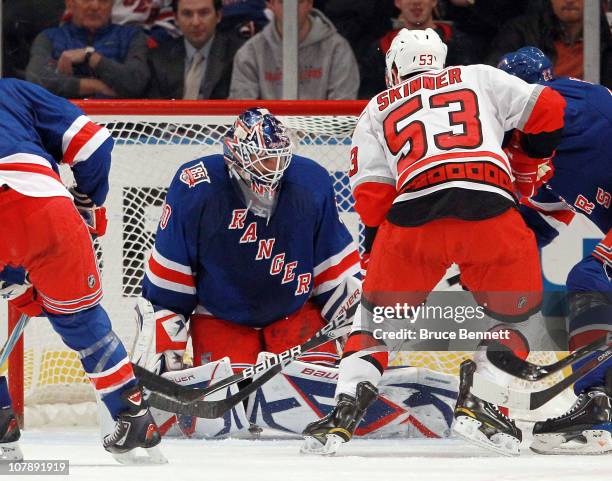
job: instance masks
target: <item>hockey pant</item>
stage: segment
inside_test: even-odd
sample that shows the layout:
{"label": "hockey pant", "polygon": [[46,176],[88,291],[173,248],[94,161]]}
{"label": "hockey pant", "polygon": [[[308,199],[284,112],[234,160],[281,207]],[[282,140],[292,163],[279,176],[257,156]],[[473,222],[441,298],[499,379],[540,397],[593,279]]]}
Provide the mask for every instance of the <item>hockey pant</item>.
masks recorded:
{"label": "hockey pant", "polygon": [[0,189],[0,224],[2,228],[0,239],[0,271],[6,265],[25,268],[37,293],[37,299],[56,332],[60,335],[67,346],[79,353],[84,370],[114,418],[126,408],[119,393],[133,386],[136,382],[125,348],[112,329],[108,316],[99,303],[102,297],[102,290],[92,242],[86,225],[70,199],[66,197],[27,197],[7,187]]}
{"label": "hockey pant", "polygon": [[[460,267],[462,285],[470,291],[478,304],[483,306],[489,316],[502,322],[522,322],[539,311],[542,295],[542,282],[540,260],[535,238],[516,209],[510,209],[494,218],[472,221],[450,218],[437,219],[415,227],[400,227],[386,220],[381,224],[374,242],[363,287],[361,315],[377,306],[383,307],[407,304],[413,306],[421,305],[454,262]],[[389,348],[373,337],[370,323],[355,321],[340,364],[340,377],[336,395],[343,393],[354,395],[357,382],[367,380],[376,385],[387,365]],[[519,350],[524,357],[528,348],[521,340],[511,335],[513,350]]]}
{"label": "hockey pant", "polygon": [[[252,328],[205,315],[197,314],[191,316],[190,326],[194,355],[194,366],[198,366],[208,362],[217,360],[227,356],[231,360],[234,370],[239,371],[255,363],[260,352],[265,351],[277,354],[294,346],[303,343],[327,323],[320,315],[320,310],[313,302],[306,302],[300,310],[261,329]],[[332,365],[338,360],[337,350],[333,342],[328,342],[312,351],[304,353],[300,359],[307,362],[315,362]]]}

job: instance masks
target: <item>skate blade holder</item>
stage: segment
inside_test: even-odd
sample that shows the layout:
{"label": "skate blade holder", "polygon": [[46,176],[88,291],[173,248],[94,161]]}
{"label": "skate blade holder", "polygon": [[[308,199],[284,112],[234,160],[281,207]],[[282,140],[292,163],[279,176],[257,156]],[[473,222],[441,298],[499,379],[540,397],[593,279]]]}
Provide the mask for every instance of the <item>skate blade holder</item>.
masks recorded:
{"label": "skate blade holder", "polygon": [[520,441],[513,437],[503,433],[494,434],[490,439],[483,433],[479,429],[482,424],[481,422],[468,416],[458,416],[453,425],[452,431],[460,437],[469,442],[484,448],[509,457],[515,457],[520,455]]}
{"label": "skate blade holder", "polygon": [[163,454],[158,445],[151,448],[136,448],[130,451],[123,453],[111,453],[114,459],[121,464],[128,465],[156,465],[167,464],[168,460]]}
{"label": "skate blade holder", "polygon": [[300,450],[300,453],[306,455],[332,456],[336,454],[340,445],[344,443],[344,440],[339,436],[335,434],[328,434],[326,437],[326,443],[322,444],[319,440],[311,436],[307,436]]}
{"label": "skate blade holder", "polygon": [[19,445],[18,442],[12,442],[8,443],[4,443],[0,445],[0,462],[13,461],[19,461],[23,460],[23,454]]}
{"label": "skate blade holder", "polygon": [[535,435],[530,448],[533,452],[544,455],[560,455],[583,454],[587,455],[602,454],[612,452],[612,432],[605,430],[586,430],[582,432],[585,442],[580,442],[573,440],[566,442],[565,436],[560,433],[541,434]]}

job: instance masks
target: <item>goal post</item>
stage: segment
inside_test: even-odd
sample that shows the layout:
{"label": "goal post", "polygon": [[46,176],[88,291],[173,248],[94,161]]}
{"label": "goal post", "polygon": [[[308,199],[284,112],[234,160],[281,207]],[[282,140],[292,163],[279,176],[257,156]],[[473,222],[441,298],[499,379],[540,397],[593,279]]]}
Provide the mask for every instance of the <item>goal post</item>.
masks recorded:
{"label": "goal post", "polygon": [[[115,330],[130,351],[136,331],[133,310],[140,288],[148,252],[152,245],[166,192],[172,178],[180,165],[195,158],[222,152],[222,139],[239,113],[250,107],[263,107],[278,117],[290,131],[296,153],[311,158],[325,167],[333,178],[339,213],[356,241],[360,242],[361,228],[354,206],[347,173],[349,169],[351,136],[359,115],[367,103],[362,101],[196,101],[101,100],[76,102],[93,120],[109,129],[115,141],[110,179],[110,189],[106,204],[109,223],[107,234],[95,242],[105,295],[102,304],[107,311]],[[23,352],[15,350],[9,361],[9,380],[16,408],[25,406],[26,425],[50,423],[50,415],[62,416],[56,408],[48,409],[49,405],[89,403],[94,402],[94,393],[81,368],[78,356],[63,344],[46,319],[32,319],[26,331]],[[424,366],[439,371],[457,373],[459,364],[469,353],[440,352],[424,353],[402,353],[395,362]],[[63,167],[61,174],[65,183],[69,185],[72,181],[69,169]],[[63,415],[78,423],[78,417]]]}

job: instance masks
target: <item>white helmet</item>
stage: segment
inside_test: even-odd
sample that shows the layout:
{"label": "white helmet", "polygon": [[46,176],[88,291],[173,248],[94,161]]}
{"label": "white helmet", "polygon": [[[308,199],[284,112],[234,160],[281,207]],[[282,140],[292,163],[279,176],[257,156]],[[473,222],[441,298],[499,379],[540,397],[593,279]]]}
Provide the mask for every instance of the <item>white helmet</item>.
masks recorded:
{"label": "white helmet", "polygon": [[410,30],[403,28],[398,33],[392,42],[386,56],[386,81],[389,88],[401,82],[402,78],[413,72],[432,70],[439,70],[444,68],[447,52],[447,46],[433,29],[429,28],[425,30]]}

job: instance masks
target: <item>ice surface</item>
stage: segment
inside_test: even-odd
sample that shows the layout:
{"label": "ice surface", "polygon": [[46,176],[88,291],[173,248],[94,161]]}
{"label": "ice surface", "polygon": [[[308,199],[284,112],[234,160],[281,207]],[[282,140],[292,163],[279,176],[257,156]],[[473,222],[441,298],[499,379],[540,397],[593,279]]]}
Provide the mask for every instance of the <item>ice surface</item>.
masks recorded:
{"label": "ice surface", "polygon": [[[162,448],[170,463],[166,466],[120,466],[101,447],[98,432],[94,430],[56,430],[24,431],[21,444],[25,456],[30,459],[70,459],[70,481],[105,481],[235,481],[345,481],[431,480],[440,481],[557,481],[609,479],[612,472],[612,455],[596,456],[540,456],[525,450],[519,458],[508,458],[471,446],[460,440],[450,439],[352,440],[335,457],[318,457],[299,455],[298,450],[301,442],[294,439],[270,440],[248,440],[236,439],[211,441],[183,439],[163,439]],[[40,476],[18,476],[15,480],[40,480]],[[55,475],[52,479],[63,478]]]}

